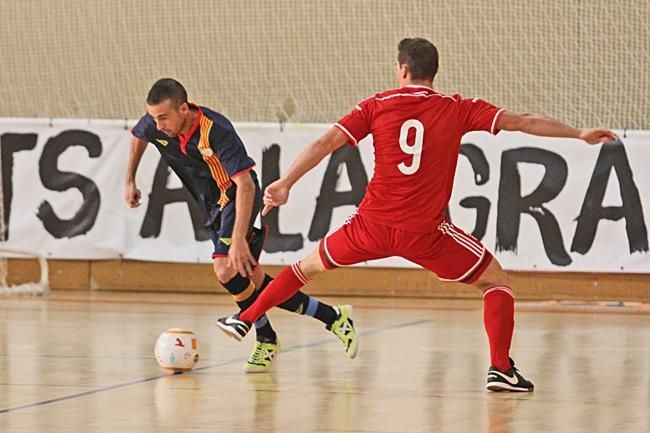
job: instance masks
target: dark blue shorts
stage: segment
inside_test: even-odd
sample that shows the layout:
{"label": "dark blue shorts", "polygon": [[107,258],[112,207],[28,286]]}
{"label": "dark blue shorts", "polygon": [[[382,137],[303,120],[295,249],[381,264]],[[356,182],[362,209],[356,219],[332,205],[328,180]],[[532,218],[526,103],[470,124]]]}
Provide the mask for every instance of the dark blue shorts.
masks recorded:
{"label": "dark blue shorts", "polygon": [[[234,197],[221,211],[211,226],[206,228],[210,234],[214,247],[212,258],[219,257],[224,257],[228,255],[228,251],[231,243],[231,238],[234,226],[235,220],[236,199]],[[251,218],[249,224],[248,232],[249,234],[259,213],[262,207],[262,196],[260,188],[256,187],[255,198]]]}

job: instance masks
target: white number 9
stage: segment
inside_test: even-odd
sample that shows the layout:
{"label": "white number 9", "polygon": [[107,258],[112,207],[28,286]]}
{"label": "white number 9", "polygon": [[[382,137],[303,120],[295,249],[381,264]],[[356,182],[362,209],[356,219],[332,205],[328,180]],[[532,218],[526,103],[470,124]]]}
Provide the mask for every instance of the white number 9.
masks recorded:
{"label": "white number 9", "polygon": [[[403,162],[398,164],[398,168],[404,175],[413,175],[420,167],[423,142],[424,127],[422,123],[415,119],[410,119],[403,123],[400,131],[399,142],[401,150],[408,155],[413,155],[411,165],[407,165]],[[407,138],[411,128],[415,129],[414,141],[412,145],[407,144]]]}

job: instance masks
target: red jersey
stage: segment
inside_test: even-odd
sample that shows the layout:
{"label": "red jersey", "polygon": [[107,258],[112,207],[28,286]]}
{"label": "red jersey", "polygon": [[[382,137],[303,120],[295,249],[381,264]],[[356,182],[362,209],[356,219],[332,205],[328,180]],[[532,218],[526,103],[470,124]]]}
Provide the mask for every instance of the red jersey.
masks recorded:
{"label": "red jersey", "polygon": [[497,134],[496,123],[503,110],[479,99],[466,99],[459,95],[444,95],[424,86],[409,85],[405,87],[380,93],[359,103],[352,111],[334,125],[348,137],[350,145],[355,145],[369,134],[373,135],[375,170],[358,211],[382,224],[416,232],[432,232],[438,227],[451,195],[461,139],[466,132],[481,130]]}

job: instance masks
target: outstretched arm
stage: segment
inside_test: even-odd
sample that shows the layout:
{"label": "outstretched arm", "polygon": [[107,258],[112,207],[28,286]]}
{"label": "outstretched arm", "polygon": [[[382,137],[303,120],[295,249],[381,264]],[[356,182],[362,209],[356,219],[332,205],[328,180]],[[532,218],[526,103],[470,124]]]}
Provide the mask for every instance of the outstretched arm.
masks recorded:
{"label": "outstretched arm", "polygon": [[530,134],[540,136],[573,138],[580,139],[590,144],[595,144],[617,139],[616,134],[610,130],[601,128],[583,130],[572,127],[552,118],[538,114],[520,113],[516,113],[508,111],[504,111],[497,121],[496,128],[501,130],[512,131],[519,131]]}
{"label": "outstretched arm", "polygon": [[131,145],[128,165],[125,186],[125,199],[128,206],[132,208],[138,207],[140,205],[141,193],[136,184],[136,173],[143,154],[148,144],[147,142],[134,136],[131,141]]}
{"label": "outstretched arm", "polygon": [[324,158],[346,143],[348,139],[338,128],[332,127],[328,131],[315,141],[310,144],[297,158],[288,170],[283,174],[281,178],[271,184],[265,189],[264,198],[264,208],[261,215],[266,215],[273,207],[280,206],[287,202],[290,188],[305,174],[317,165]]}

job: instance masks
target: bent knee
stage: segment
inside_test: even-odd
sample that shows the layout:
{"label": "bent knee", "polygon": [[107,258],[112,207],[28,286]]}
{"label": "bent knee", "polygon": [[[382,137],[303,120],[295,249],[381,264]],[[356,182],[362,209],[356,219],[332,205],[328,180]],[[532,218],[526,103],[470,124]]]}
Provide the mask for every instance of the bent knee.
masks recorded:
{"label": "bent knee", "polygon": [[227,282],[231,280],[237,273],[235,269],[228,266],[227,259],[219,258],[218,259],[214,259],[213,264],[213,269],[215,274],[217,278],[222,284]]}
{"label": "bent knee", "polygon": [[510,278],[507,272],[503,270],[499,263],[495,258],[476,281],[472,285],[478,288],[479,290],[484,291],[492,287],[499,286],[503,286],[510,287]]}
{"label": "bent knee", "polygon": [[327,270],[319,255],[318,250],[316,250],[306,258],[300,261],[300,268],[303,273],[306,277],[310,279],[317,274]]}

